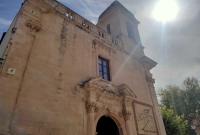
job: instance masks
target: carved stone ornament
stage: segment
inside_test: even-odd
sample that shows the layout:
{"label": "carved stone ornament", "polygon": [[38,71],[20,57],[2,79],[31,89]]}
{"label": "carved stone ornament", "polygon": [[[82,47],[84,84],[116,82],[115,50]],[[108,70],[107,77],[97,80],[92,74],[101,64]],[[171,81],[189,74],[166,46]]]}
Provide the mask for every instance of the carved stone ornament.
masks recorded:
{"label": "carved stone ornament", "polygon": [[146,81],[150,83],[153,83],[154,85],[155,81],[152,77],[153,76],[146,75]]}
{"label": "carved stone ornament", "polygon": [[32,31],[35,32],[39,32],[41,29],[41,23],[39,21],[35,20],[28,20],[26,23],[26,25],[29,29],[30,27],[31,33]]}
{"label": "carved stone ornament", "polygon": [[128,96],[134,98],[136,98],[136,96],[134,92],[127,86],[129,85],[124,84],[117,86],[108,81],[104,80],[100,78],[94,78],[92,79],[91,79],[87,81],[85,81],[85,84],[83,84],[85,89],[92,90],[98,90],[109,95],[121,97]]}
{"label": "carved stone ornament", "polygon": [[130,111],[125,110],[124,109],[122,113],[123,115],[125,120],[130,120],[131,116],[132,115]]}
{"label": "carved stone ornament", "polygon": [[132,89],[131,90],[129,86],[125,84],[122,84],[118,86],[118,88],[120,95],[132,97],[137,98],[137,97],[133,90]]}
{"label": "carved stone ornament", "polygon": [[152,133],[156,134],[157,132],[157,128],[156,121],[154,116],[153,107],[149,105],[141,103],[134,102],[136,103],[132,104],[134,105],[134,113],[136,121],[136,125],[138,130],[137,133],[143,135],[141,134],[148,135]]}
{"label": "carved stone ornament", "polygon": [[98,107],[97,107],[96,103],[92,102],[86,102],[86,109],[88,113],[93,113],[98,111]]}

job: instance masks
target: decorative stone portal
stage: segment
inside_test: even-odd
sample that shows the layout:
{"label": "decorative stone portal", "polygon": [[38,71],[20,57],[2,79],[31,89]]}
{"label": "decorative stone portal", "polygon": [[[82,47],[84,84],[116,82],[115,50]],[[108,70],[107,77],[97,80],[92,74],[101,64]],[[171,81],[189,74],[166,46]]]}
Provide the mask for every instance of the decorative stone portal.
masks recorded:
{"label": "decorative stone portal", "polygon": [[133,112],[132,103],[136,96],[132,89],[130,89],[128,85],[124,84],[119,85],[115,85],[111,82],[104,80],[100,78],[92,78],[82,83],[81,87],[77,87],[77,91],[80,91],[84,96],[85,103],[87,114],[87,135],[96,135],[94,134],[101,135],[131,135],[132,131],[134,130],[132,124],[133,116]]}
{"label": "decorative stone portal", "polygon": [[104,116],[100,118],[97,124],[96,131],[96,135],[120,135],[119,130],[119,129],[116,124],[110,117]]}

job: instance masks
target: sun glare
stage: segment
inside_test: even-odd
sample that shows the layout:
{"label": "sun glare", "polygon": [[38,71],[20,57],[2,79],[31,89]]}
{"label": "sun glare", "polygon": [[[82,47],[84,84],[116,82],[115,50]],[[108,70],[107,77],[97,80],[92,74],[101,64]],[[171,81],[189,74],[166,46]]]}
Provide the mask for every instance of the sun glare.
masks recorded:
{"label": "sun glare", "polygon": [[160,0],[155,6],[155,7],[153,11],[153,16],[156,20],[161,22],[164,23],[169,22],[175,20],[179,11],[179,8],[175,0]]}

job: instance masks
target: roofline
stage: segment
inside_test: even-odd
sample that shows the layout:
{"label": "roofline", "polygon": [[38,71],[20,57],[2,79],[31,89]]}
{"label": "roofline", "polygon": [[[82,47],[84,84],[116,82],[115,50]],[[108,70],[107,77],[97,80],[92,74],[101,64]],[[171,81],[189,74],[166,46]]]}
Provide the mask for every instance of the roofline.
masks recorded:
{"label": "roofline", "polygon": [[134,14],[130,11],[123,5],[117,0],[114,1],[114,2],[109,5],[111,6],[109,6],[100,14],[99,19],[103,17],[112,7],[117,6],[121,8],[123,10],[128,13],[128,15],[132,17],[132,19],[136,20],[138,24],[139,23],[140,23],[136,18]]}
{"label": "roofline", "polygon": [[146,65],[148,65],[149,69],[151,69],[155,67],[158,63],[153,60],[150,58],[146,56],[144,56],[141,58],[141,62]]}

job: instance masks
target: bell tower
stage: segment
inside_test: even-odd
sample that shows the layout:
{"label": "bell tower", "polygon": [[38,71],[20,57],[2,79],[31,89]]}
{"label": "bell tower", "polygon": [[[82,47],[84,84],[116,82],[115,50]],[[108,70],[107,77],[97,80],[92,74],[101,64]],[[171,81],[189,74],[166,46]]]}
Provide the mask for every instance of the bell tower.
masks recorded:
{"label": "bell tower", "polygon": [[105,30],[107,33],[111,35],[111,37],[116,39],[116,38],[121,40],[124,45],[125,50],[129,52],[131,50],[132,52],[134,48],[134,51],[137,47],[138,52],[139,51],[138,48],[142,49],[140,50],[140,54],[143,54],[140,37],[138,29],[139,22],[132,13],[125,8],[122,4],[117,1],[114,1],[100,16],[97,25]]}

